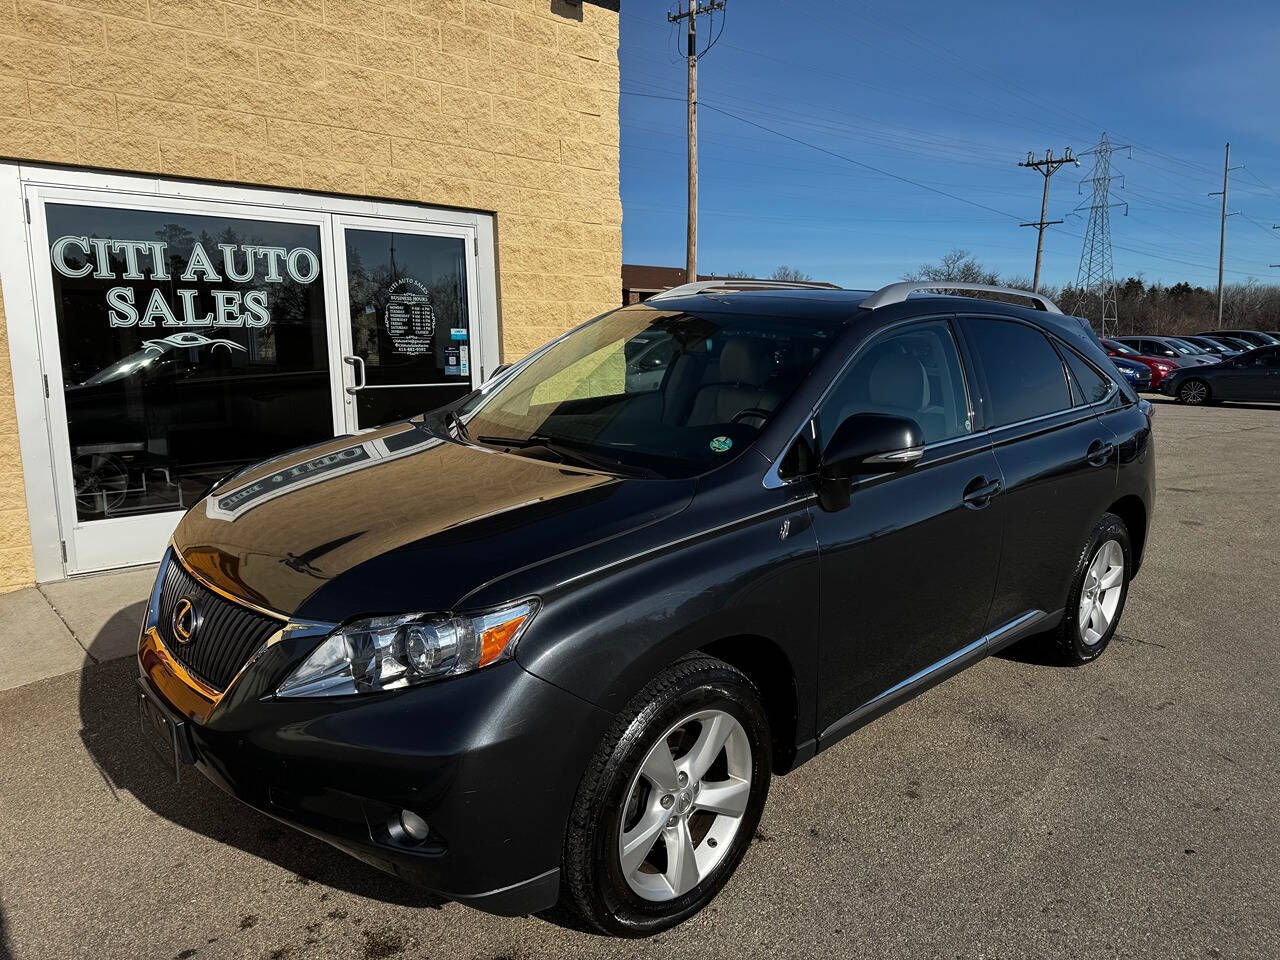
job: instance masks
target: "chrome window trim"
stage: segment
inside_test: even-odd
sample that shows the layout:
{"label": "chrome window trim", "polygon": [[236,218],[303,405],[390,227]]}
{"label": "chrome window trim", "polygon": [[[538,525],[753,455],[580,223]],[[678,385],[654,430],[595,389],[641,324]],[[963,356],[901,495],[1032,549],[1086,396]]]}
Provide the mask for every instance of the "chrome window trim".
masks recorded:
{"label": "chrome window trim", "polygon": [[[979,437],[989,437],[995,433],[1022,427],[1073,412],[1083,413],[1105,405],[1111,402],[1119,391],[1118,386],[1108,377],[1111,387],[1105,397],[1091,404],[1078,406],[1073,405],[1053,412],[995,427],[986,428],[980,431],[926,444],[923,449],[925,454],[958,442]],[[812,478],[816,473],[808,473],[788,478],[780,477],[779,472],[781,461],[805,427],[801,427],[788,442],[784,451],[771,465],[764,477],[763,484],[767,489],[775,489]],[[805,426],[812,420],[812,412]]]}
{"label": "chrome window trim", "polygon": [[[853,362],[870,346],[881,339],[883,335],[907,326],[930,321],[944,321],[950,325],[958,315],[953,313],[909,317],[896,321],[882,328],[855,349],[832,377],[800,425],[782,447],[782,451],[771,463],[762,480],[762,485],[767,489],[776,489],[812,477],[813,473],[804,474],[790,478],[782,478],[779,472],[781,463],[799,436],[807,428],[814,431],[813,422],[819,409]],[[964,386],[970,421],[974,418],[973,397],[960,344],[953,329],[951,333],[961,365],[961,375]],[[978,431],[924,445],[925,452],[962,440],[968,440],[987,431]]]}

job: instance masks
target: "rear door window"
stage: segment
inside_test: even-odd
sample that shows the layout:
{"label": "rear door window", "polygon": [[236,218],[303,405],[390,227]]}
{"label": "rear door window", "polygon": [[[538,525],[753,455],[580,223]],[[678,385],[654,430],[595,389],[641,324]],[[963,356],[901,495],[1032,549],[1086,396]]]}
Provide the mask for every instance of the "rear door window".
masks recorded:
{"label": "rear door window", "polygon": [[1072,400],[1063,361],[1046,336],[1028,324],[988,318],[966,318],[966,333],[985,375],[990,408],[987,412],[987,425],[996,427],[1054,413],[1071,408]]}

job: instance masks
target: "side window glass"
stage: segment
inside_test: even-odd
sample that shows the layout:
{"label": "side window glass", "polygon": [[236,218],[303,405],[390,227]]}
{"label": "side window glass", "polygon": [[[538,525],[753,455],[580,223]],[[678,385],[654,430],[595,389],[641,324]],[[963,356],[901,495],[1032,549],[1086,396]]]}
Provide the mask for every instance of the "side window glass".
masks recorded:
{"label": "side window glass", "polygon": [[1253,357],[1250,366],[1267,369],[1274,369],[1280,366],[1280,350],[1273,349],[1271,350],[1261,350]]}
{"label": "side window glass", "polygon": [[1063,364],[1057,352],[1045,336],[1029,324],[984,318],[974,318],[967,321],[969,337],[985,373],[991,407],[988,418],[991,426],[999,426],[1053,413],[1070,408],[1072,403]]}
{"label": "side window glass", "polygon": [[1079,395],[1076,399],[1077,405],[1087,405],[1104,400],[1111,388],[1109,381],[1082,358],[1071,350],[1064,347],[1062,353],[1066,359]]}
{"label": "side window glass", "polygon": [[911,418],[920,425],[927,444],[971,433],[972,425],[962,365],[950,327],[946,321],[928,321],[873,342],[848,367],[823,404],[817,416],[818,449],[822,449],[841,422],[856,412],[876,412]]}

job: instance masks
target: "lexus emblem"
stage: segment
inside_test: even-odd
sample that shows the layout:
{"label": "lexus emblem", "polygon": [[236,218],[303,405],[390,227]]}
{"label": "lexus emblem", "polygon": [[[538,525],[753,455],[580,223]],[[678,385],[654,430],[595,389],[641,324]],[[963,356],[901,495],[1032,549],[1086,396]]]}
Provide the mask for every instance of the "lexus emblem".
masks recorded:
{"label": "lexus emblem", "polygon": [[198,619],[196,609],[192,601],[186,597],[182,597],[177,603],[174,609],[171,622],[173,633],[178,642],[182,644],[188,644],[192,639],[196,631]]}

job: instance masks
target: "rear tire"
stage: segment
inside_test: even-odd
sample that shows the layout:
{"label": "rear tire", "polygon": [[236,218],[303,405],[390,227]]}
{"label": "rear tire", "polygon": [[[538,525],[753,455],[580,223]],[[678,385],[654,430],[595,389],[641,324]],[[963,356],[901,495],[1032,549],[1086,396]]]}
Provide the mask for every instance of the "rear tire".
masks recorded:
{"label": "rear tire", "polygon": [[1189,405],[1206,405],[1211,402],[1211,393],[1208,383],[1196,377],[1185,381],[1179,385],[1177,397],[1179,402]]}
{"label": "rear tire", "polygon": [[649,936],[673,927],[703,909],[729,880],[752,841],[767,797],[772,764],[769,724],[757,689],[748,677],[722,660],[695,654],[665,668],[626,706],[602,740],[581,781],[568,824],[562,863],[560,902],[549,917],[576,928],[626,937]]}
{"label": "rear tire", "polygon": [[1056,646],[1065,661],[1074,664],[1083,664],[1098,658],[1114,636],[1123,611],[1133,567],[1131,538],[1121,517],[1108,513],[1099,520],[1080,553],[1061,625],[1055,632]]}

